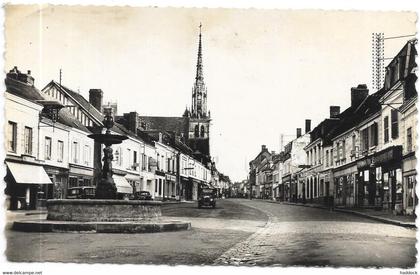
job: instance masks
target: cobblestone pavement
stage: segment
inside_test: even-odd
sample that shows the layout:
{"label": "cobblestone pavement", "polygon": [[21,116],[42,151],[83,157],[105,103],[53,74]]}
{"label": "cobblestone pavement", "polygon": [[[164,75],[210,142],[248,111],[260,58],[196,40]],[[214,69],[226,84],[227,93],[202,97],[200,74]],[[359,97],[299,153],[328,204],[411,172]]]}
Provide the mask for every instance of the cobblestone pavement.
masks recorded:
{"label": "cobblestone pavement", "polygon": [[361,218],[335,212],[330,212],[326,210],[295,206],[275,204],[253,200],[235,200],[239,203],[262,210],[269,218],[265,226],[243,241],[234,246],[220,256],[214,263],[218,265],[228,264],[233,265],[277,265],[332,266],[361,266],[414,267],[416,260],[415,235],[416,231],[392,225],[384,224]]}

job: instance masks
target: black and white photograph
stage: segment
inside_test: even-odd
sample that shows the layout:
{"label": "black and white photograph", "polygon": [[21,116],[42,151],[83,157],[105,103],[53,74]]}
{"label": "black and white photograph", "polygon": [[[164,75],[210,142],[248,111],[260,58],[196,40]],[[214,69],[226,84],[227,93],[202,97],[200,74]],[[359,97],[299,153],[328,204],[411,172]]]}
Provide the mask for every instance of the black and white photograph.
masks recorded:
{"label": "black and white photograph", "polygon": [[168,272],[181,266],[224,267],[226,272],[282,272],[291,268],[307,273],[336,267],[334,273],[346,270],[380,272],[392,269],[393,274],[417,274],[416,219],[418,96],[416,88],[418,59],[417,16],[416,10],[311,9],[102,5],[45,4],[4,4],[3,130],[2,197],[4,252],[2,274],[48,274],[48,265],[69,271],[74,267],[132,268],[130,273],[140,273],[142,268],[165,265]]}

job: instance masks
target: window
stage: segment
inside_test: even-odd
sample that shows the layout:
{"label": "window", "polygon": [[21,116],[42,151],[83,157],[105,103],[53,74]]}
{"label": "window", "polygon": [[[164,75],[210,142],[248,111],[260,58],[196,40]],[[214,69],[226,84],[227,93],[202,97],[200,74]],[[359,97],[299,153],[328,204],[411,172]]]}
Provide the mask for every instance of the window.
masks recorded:
{"label": "window", "polygon": [[137,170],[137,162],[138,164],[137,155],[137,151],[133,151],[133,161],[134,167],[133,165],[134,170]]}
{"label": "window", "polygon": [[362,152],[367,151],[369,148],[369,137],[368,128],[366,128],[362,130],[361,133],[360,138],[361,136],[361,148]]}
{"label": "window", "polygon": [[51,153],[52,141],[50,137],[45,137],[45,149],[44,154],[45,160],[51,160]]}
{"label": "window", "polygon": [[79,149],[78,142],[73,142],[72,145],[72,160],[74,163],[78,163],[79,159]]}
{"label": "window", "polygon": [[77,177],[69,177],[69,188],[77,187],[78,183],[78,181]]}
{"label": "window", "polygon": [[373,123],[370,127],[370,142],[369,147],[376,146],[378,145],[378,125],[377,123]]}
{"label": "window", "polygon": [[24,132],[24,153],[27,154],[31,155],[32,153],[32,145],[33,135],[32,128],[28,127],[25,127]]}
{"label": "window", "polygon": [[391,109],[391,137],[394,139],[398,138],[399,134],[398,127],[398,111],[393,109],[392,111]]}
{"label": "window", "polygon": [[384,116],[384,143],[387,143],[389,140],[389,119],[387,115],[385,118]]}
{"label": "window", "polygon": [[201,134],[200,132],[201,137],[204,137],[205,133],[205,129],[204,125],[201,125]]}
{"label": "window", "polygon": [[329,165],[329,150],[326,150],[326,167],[330,166]]}
{"label": "window", "polygon": [[345,159],[346,157],[346,144],[344,139],[342,142],[342,159]]}
{"label": "window", "polygon": [[146,170],[147,164],[147,156],[144,154],[142,154],[142,169],[143,171]]}
{"label": "window", "polygon": [[413,151],[412,134],[412,129],[410,126],[407,130],[407,152],[411,152]]}
{"label": "window", "polygon": [[16,152],[17,133],[17,124],[14,122],[9,121],[8,123],[7,134],[7,141],[8,151],[11,152]]}
{"label": "window", "polygon": [[148,171],[151,172],[151,163],[153,158],[151,157],[149,157],[148,160],[148,164],[147,168],[148,166]]}
{"label": "window", "polygon": [[155,179],[155,193],[159,192],[158,191],[158,179]]}
{"label": "window", "polygon": [[199,127],[197,124],[195,127],[194,135],[195,137],[199,137]]}
{"label": "window", "polygon": [[333,158],[334,160],[333,155],[333,149],[331,149],[330,152],[331,156],[330,161],[330,166],[333,166]]}
{"label": "window", "polygon": [[85,165],[89,165],[90,159],[90,149],[89,145],[85,145],[84,148],[84,163]]}
{"label": "window", "polygon": [[158,192],[159,190],[158,194],[161,195],[162,191],[162,179],[159,179],[159,185],[158,189],[159,187]]}
{"label": "window", "polygon": [[131,149],[127,149],[128,166],[129,170],[130,169],[132,168],[132,158]]}
{"label": "window", "polygon": [[63,161],[64,149],[64,142],[59,140],[58,142],[57,151],[57,160],[58,162],[62,162]]}

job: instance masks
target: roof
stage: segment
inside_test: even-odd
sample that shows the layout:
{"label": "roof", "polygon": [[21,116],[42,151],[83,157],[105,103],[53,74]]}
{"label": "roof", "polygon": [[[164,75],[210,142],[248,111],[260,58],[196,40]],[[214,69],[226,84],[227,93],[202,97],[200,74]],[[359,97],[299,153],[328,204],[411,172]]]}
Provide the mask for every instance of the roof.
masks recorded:
{"label": "roof", "polygon": [[59,117],[57,121],[58,122],[70,127],[78,129],[88,133],[91,133],[81,122],[74,117],[68,109],[67,109],[64,108],[59,111]]}
{"label": "roof", "polygon": [[336,127],[327,135],[327,138],[334,139],[332,138],[336,137],[357,125],[367,118],[381,110],[381,105],[379,99],[387,92],[383,88],[375,93],[370,95],[358,106],[351,106],[341,113],[338,117],[340,121]]}
{"label": "roof", "polygon": [[102,113],[97,110],[94,106],[90,104],[88,100],[87,100],[80,94],[52,80],[43,90],[50,86],[54,86],[64,92],[71,97],[96,120],[98,124],[102,125],[103,115]]}
{"label": "roof", "polygon": [[36,101],[40,100],[45,100],[45,99],[41,94],[39,90],[35,87],[14,79],[8,78],[6,78],[5,81],[6,88],[6,92],[7,92],[25,99],[39,104],[42,105],[42,104]]}
{"label": "roof", "polygon": [[[44,106],[54,104],[54,101],[47,100],[41,92],[35,87],[24,83],[14,79],[6,78],[5,81],[6,87],[6,91],[11,93],[15,95]],[[59,116],[57,120],[61,124],[87,132],[91,132],[81,123],[66,109],[61,109],[59,112]],[[43,116],[47,118],[47,116]]]}
{"label": "roof", "polygon": [[188,125],[188,119],[184,117],[170,117],[148,116],[139,116],[140,122],[141,125],[145,124],[145,129],[148,130],[157,131],[161,131],[174,132],[180,134],[186,132],[183,130],[187,129]]}

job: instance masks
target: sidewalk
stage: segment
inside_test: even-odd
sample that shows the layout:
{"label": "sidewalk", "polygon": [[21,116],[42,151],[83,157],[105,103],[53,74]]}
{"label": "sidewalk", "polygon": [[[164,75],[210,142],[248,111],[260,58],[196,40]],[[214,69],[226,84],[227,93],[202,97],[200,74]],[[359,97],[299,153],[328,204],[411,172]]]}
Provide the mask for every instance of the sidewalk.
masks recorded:
{"label": "sidewalk", "polygon": [[[352,208],[351,209],[345,208],[340,208],[336,207],[331,209],[333,211],[355,215],[374,220],[389,224],[410,228],[416,228],[416,221],[415,223],[416,218],[413,216],[398,216],[391,213],[387,211],[377,211],[372,209],[368,209]],[[269,200],[265,200],[259,199],[261,201],[272,203],[276,203],[280,204],[291,205],[324,209],[330,209],[329,207],[322,205],[306,203],[307,204],[299,203],[285,202],[281,202]]]}

